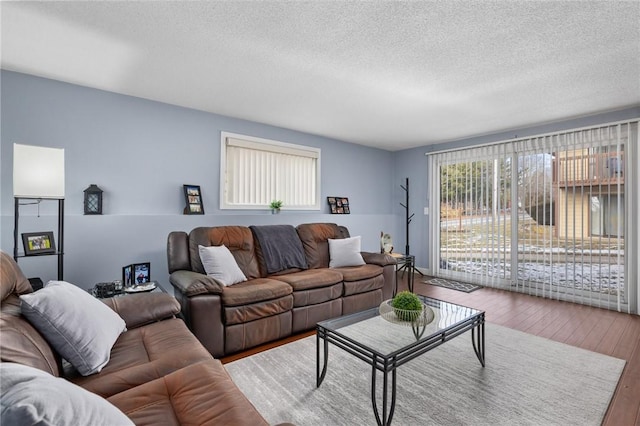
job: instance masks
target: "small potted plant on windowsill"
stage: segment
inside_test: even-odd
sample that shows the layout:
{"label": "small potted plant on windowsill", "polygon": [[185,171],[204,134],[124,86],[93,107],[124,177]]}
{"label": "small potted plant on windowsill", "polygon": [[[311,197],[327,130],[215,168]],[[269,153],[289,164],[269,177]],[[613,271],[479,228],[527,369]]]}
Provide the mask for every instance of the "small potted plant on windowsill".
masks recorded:
{"label": "small potted plant on windowsill", "polygon": [[270,203],[270,207],[272,211],[272,214],[276,214],[279,213],[283,204],[284,203],[280,200],[274,200]]}

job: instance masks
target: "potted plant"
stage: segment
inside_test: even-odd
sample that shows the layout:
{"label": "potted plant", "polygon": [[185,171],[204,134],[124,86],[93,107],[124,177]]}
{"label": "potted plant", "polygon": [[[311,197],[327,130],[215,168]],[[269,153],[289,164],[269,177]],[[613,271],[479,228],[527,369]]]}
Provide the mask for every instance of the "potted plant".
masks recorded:
{"label": "potted plant", "polygon": [[270,203],[270,207],[271,209],[273,214],[279,213],[281,208],[283,204],[283,201],[279,200],[274,200]]}
{"label": "potted plant", "polygon": [[394,310],[396,317],[402,321],[415,321],[420,315],[423,309],[423,304],[416,294],[406,291],[400,291],[391,301],[391,306]]}

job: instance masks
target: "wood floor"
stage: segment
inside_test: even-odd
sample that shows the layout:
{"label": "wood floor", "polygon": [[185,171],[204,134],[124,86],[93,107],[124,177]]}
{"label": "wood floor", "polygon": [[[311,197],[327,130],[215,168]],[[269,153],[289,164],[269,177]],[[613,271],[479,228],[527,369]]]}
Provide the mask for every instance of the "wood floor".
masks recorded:
{"label": "wood floor", "polygon": [[[479,309],[485,311],[486,321],[581,348],[626,360],[626,365],[613,398],[603,422],[604,426],[625,426],[640,425],[640,316],[619,313],[598,308],[551,300],[500,290],[484,288],[470,293],[466,293],[420,283],[423,278],[416,274],[415,281],[415,291],[423,295]],[[223,358],[221,362],[229,362],[306,336],[313,335],[312,331],[235,355]],[[399,283],[399,289],[406,289],[406,283]]]}

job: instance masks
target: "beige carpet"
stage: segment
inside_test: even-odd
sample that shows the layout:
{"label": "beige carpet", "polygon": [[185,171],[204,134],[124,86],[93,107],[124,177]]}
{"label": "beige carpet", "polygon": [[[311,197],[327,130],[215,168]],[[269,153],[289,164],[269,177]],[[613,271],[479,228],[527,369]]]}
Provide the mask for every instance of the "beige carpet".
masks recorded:
{"label": "beige carpet", "polygon": [[[393,424],[398,425],[600,425],[624,367],[625,361],[548,340],[492,324],[486,324],[486,368],[481,367],[473,350],[469,333],[460,336],[398,368],[398,392]],[[270,423],[291,422],[297,425],[376,425],[370,398],[371,369],[368,365],[330,344],[328,373],[320,388],[315,387],[316,361],[316,337],[312,336],[226,365],[235,382]]]}

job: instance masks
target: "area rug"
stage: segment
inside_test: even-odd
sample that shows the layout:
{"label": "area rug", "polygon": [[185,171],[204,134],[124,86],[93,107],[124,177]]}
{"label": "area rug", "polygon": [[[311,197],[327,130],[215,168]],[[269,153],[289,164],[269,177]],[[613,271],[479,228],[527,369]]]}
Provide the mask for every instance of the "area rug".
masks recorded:
{"label": "area rug", "polygon": [[[491,324],[486,324],[486,367],[482,368],[472,348],[469,333],[459,336],[397,369],[397,401],[392,424],[400,425],[600,425],[624,367],[625,361]],[[376,425],[370,397],[371,370],[367,364],[332,345],[329,349],[329,364],[327,374],[321,386],[316,389],[316,336],[312,336],[227,364],[227,368],[234,381],[270,424],[289,422],[299,425]],[[381,384],[381,374],[376,382]]]}
{"label": "area rug", "polygon": [[425,283],[451,289],[464,292],[469,293],[478,289],[483,288],[482,286],[469,283],[462,282],[441,278],[431,278],[422,282]]}

